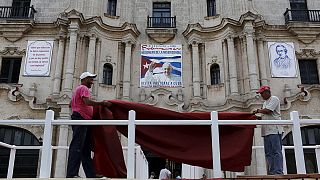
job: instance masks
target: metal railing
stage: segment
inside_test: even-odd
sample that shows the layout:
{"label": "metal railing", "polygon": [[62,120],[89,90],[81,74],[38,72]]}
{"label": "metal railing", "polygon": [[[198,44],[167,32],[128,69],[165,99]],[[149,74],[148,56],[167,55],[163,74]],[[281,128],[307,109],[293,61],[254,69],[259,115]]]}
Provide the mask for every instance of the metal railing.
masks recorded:
{"label": "metal railing", "polygon": [[[211,112],[211,120],[136,120],[136,115],[135,111],[129,111],[128,120],[92,120],[88,121],[76,120],[54,120],[54,112],[51,110],[47,110],[45,120],[0,120],[0,125],[44,125],[44,132],[40,166],[40,178],[49,178],[51,173],[52,151],[52,125],[124,125],[128,125],[128,140],[127,163],[127,179],[135,179],[135,126],[138,125],[211,125],[213,168],[213,178],[221,178],[222,174],[220,158],[219,133],[218,125],[267,125],[265,124],[274,125],[278,124],[281,125],[292,125],[292,131],[294,147],[293,146],[296,163],[297,174],[306,174],[306,170],[303,149],[300,126],[303,125],[309,125],[320,124],[320,119],[300,119],[297,111],[290,112],[290,120],[218,120],[218,112]],[[8,171],[8,175],[12,175],[13,169],[14,150],[10,149],[13,155],[10,156]],[[12,176],[8,177],[9,180]],[[319,163],[318,168],[319,170]]]}
{"label": "metal railing", "polygon": [[320,22],[320,10],[294,10],[286,9],[286,12],[284,14],[285,18],[285,22],[286,24],[290,22]]}
{"label": "metal railing", "polygon": [[174,17],[149,17],[148,15],[147,20],[147,28],[176,28],[176,19],[175,15]]}
{"label": "metal railing", "polygon": [[33,6],[20,7],[10,6],[0,6],[0,20],[1,18],[12,19],[34,19],[34,15],[36,12],[36,11]]}

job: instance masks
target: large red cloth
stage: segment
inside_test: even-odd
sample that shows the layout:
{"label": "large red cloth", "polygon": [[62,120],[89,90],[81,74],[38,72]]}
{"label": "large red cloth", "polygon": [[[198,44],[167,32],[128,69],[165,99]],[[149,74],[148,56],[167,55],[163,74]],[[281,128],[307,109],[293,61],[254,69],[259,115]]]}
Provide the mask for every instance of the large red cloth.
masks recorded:
{"label": "large red cloth", "polygon": [[[136,126],[136,143],[151,152],[160,156],[174,161],[207,168],[212,168],[211,126],[199,125],[170,125],[165,126],[154,125]],[[95,154],[94,158],[95,166],[98,172],[108,177],[126,177],[126,169],[124,161],[120,142],[117,134],[117,130],[126,136],[127,134],[127,126],[94,126],[93,134],[95,147],[94,148]],[[251,165],[251,158],[254,126],[219,125],[220,141],[220,153],[222,170],[231,171],[243,171],[245,166]],[[112,105],[109,109],[101,107],[96,107],[94,111],[94,119],[107,119],[124,120],[128,119],[128,112],[132,110],[136,111],[136,120],[209,120],[210,116],[210,112],[198,113],[181,113],[172,111],[143,104],[117,100],[112,100]],[[219,112],[218,117],[222,120],[232,120],[255,119],[255,116],[249,113],[239,112]]]}

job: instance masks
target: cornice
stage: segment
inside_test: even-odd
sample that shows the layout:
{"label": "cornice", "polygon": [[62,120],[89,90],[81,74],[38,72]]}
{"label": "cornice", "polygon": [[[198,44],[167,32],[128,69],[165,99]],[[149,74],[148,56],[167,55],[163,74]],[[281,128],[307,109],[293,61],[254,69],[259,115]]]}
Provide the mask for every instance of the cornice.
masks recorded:
{"label": "cornice", "polygon": [[221,22],[217,25],[212,27],[202,27],[199,23],[193,24],[189,24],[183,33],[181,34],[188,39],[192,34],[197,34],[202,36],[205,35],[211,36],[217,34],[223,34],[223,31],[240,31],[247,27],[250,22],[253,29],[257,28],[261,26],[265,26],[265,22],[260,15],[254,14],[253,13],[249,11],[241,16],[239,20],[235,20],[230,18],[222,18]]}
{"label": "cornice", "polygon": [[69,29],[79,29],[83,30],[82,26],[85,29],[90,29],[96,31],[94,32],[103,36],[107,36],[114,39],[120,40],[126,35],[131,34],[134,39],[138,39],[137,38],[140,34],[140,33],[135,24],[130,23],[126,22],[124,23],[120,26],[111,26],[107,24],[105,24],[100,16],[96,16],[86,19],[84,18],[83,14],[73,9],[74,10],[68,11],[70,12],[61,13],[59,17],[55,23],[58,26],[65,27]]}
{"label": "cornice", "polygon": [[9,55],[7,54],[12,55],[18,55],[22,56],[20,55],[25,55],[26,51],[25,49],[21,50],[20,51],[18,47],[5,47],[4,50],[0,50],[0,55]]}

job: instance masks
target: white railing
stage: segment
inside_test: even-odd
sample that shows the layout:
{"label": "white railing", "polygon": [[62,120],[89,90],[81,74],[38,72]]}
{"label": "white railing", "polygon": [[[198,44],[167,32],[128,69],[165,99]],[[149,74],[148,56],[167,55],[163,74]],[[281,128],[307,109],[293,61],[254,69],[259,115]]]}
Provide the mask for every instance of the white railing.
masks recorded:
{"label": "white railing", "polygon": [[[269,124],[277,125],[275,124],[284,125],[293,125],[292,131],[297,172],[299,174],[306,174],[306,171],[303,150],[301,135],[300,125],[320,124],[318,119],[305,119],[300,120],[298,112],[294,111],[290,113],[290,120],[218,120],[218,113],[214,111],[211,114],[211,120],[136,120],[135,111],[129,111],[129,120],[92,120],[88,121],[78,120],[54,120],[54,113],[51,109],[46,112],[46,120],[0,120],[0,125],[4,124],[7,125],[45,125],[44,131],[42,151],[41,155],[40,172],[40,178],[50,178],[52,155],[52,125],[128,125],[128,138],[127,171],[127,179],[135,179],[135,126],[138,125],[211,125],[212,148],[213,164],[213,178],[221,178],[222,176],[220,157],[219,134],[218,125],[263,125]],[[8,146],[6,147],[11,148],[10,161],[8,169],[8,173],[12,179],[14,156],[14,149],[17,149],[17,146]]]}

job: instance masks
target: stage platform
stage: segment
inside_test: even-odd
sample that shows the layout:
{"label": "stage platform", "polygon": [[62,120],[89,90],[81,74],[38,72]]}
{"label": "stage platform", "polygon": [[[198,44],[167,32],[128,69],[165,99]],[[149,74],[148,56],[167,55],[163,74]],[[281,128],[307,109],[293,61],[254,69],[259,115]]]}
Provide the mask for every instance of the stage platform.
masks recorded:
{"label": "stage platform", "polygon": [[[320,174],[291,174],[289,175],[269,175],[253,176],[249,176],[241,175],[243,176],[238,176],[235,178],[209,178],[206,180],[279,180],[320,180]],[[108,178],[49,178],[52,180],[99,180],[103,179],[112,180],[124,180],[126,179]],[[40,179],[42,178],[14,178],[11,180],[33,180]],[[184,179],[183,177],[183,180],[192,180],[190,179]],[[1,177],[0,180],[2,180]],[[171,179],[174,180],[176,179]]]}
{"label": "stage platform", "polygon": [[239,176],[236,178],[228,178],[231,180],[231,179],[238,180],[273,180],[271,179],[275,180],[279,179],[284,180],[311,180],[318,179],[320,180],[320,174],[291,174],[287,175],[272,175],[254,176]]}

